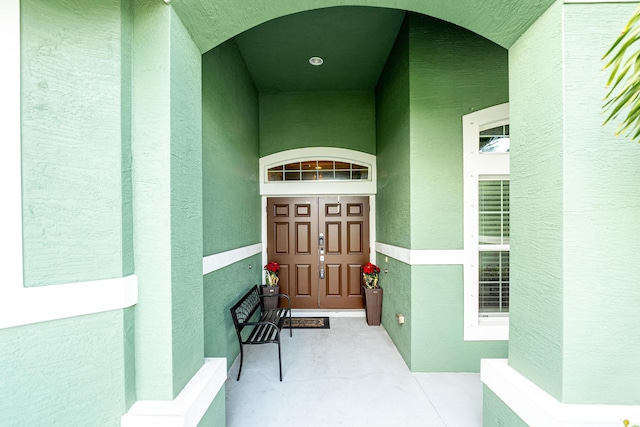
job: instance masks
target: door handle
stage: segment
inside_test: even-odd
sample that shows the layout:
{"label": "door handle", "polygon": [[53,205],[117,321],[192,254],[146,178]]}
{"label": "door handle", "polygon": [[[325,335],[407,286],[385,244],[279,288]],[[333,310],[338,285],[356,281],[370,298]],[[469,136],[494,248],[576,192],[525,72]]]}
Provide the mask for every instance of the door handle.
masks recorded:
{"label": "door handle", "polygon": [[319,276],[320,280],[325,278],[324,263],[324,235],[323,233],[319,233],[318,241],[319,249],[319,254],[320,254],[319,258],[320,264],[319,272]]}

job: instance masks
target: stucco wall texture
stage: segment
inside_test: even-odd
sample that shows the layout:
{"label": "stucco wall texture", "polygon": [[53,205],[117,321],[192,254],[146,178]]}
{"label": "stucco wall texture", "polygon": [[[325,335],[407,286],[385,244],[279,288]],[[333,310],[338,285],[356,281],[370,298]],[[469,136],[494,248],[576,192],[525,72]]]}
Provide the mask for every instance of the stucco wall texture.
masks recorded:
{"label": "stucco wall texture", "polygon": [[633,11],[634,4],[556,4],[511,48],[512,139],[512,207],[512,302],[509,361],[511,365],[560,401],[571,403],[640,403],[640,385],[632,373],[640,370],[640,361],[629,354],[637,354],[640,344],[637,339],[640,315],[628,302],[640,299],[640,268],[637,262],[640,197],[635,189],[640,173],[638,166],[640,155],[634,142],[614,137],[615,125],[603,127],[602,101],[608,74],[602,72],[602,57]]}
{"label": "stucco wall texture", "polygon": [[202,299],[202,203],[201,148],[201,57],[181,22],[171,8],[153,1],[140,1],[135,4],[133,47],[137,53],[133,58],[133,144],[134,245],[136,271],[139,281],[136,315],[136,389],[138,399],[169,400],[174,398],[203,363]]}
{"label": "stucco wall texture", "polygon": [[202,133],[203,228],[204,256],[258,243],[261,239],[260,228],[261,201],[259,196],[258,165],[259,135],[258,95],[234,40],[230,40],[202,56]]}
{"label": "stucco wall texture", "polygon": [[[469,31],[442,21],[415,14],[408,14],[377,89],[379,111],[377,115],[379,176],[377,200],[377,238],[379,242],[415,249],[430,249],[435,250],[462,249],[463,230],[462,127],[461,118],[464,114],[508,101],[507,50]],[[507,342],[464,342],[463,337],[463,278],[461,266],[408,266],[394,261],[388,273],[382,275],[386,301],[383,307],[383,323],[410,368],[415,371],[478,372],[481,357],[507,357]],[[399,328],[395,317],[397,311],[405,314],[407,323]]]}
{"label": "stucco wall texture", "polygon": [[130,171],[121,166],[130,145],[125,129],[129,121],[121,115],[121,103],[127,103],[129,78],[122,76],[121,63],[131,52],[131,46],[122,42],[130,38],[131,28],[127,10],[121,11],[119,2],[103,2],[96,6],[93,2],[80,0],[67,4],[58,1],[22,0],[22,145],[24,286],[39,286],[116,277],[131,272],[132,258],[131,248],[132,236],[129,221],[122,220],[131,213],[130,198]]}
{"label": "stucco wall texture", "polygon": [[[203,224],[204,256],[261,242],[261,202],[258,190],[258,161],[259,139],[258,95],[234,40],[230,40],[203,55],[203,108],[203,136],[202,141],[203,163]],[[229,309],[253,284],[261,283],[262,274],[261,255],[258,254],[206,275],[204,279],[204,344],[206,357],[226,357],[229,367],[239,354],[239,348]]]}
{"label": "stucco wall texture", "polygon": [[[573,4],[533,1],[312,0],[304,3],[293,0],[258,2],[240,6],[233,0],[172,0],[171,5],[155,0],[21,0],[22,171],[25,286],[34,287],[136,274],[140,280],[138,305],[128,308],[0,330],[0,368],[0,425],[120,425],[120,418],[136,399],[173,399],[202,363],[205,354],[234,358],[237,351],[226,312],[244,285],[261,280],[261,262],[259,254],[202,278],[202,256],[260,242],[260,216],[257,176],[260,101],[243,73],[230,77],[220,73],[241,68],[231,46],[225,45],[221,69],[200,55],[242,31],[267,20],[306,9],[347,4],[399,8],[447,19],[490,39],[422,16],[411,16],[400,37],[376,93],[342,94],[325,102],[325,107],[348,101],[363,114],[350,116],[362,125],[358,148],[379,155],[378,241],[411,249],[458,249],[461,243],[461,166],[458,125],[462,114],[507,100],[504,48],[509,48],[509,93],[512,111],[512,294],[510,364],[562,402],[639,404],[640,385],[629,372],[638,372],[640,267],[637,263],[640,201],[637,145],[612,138],[613,128],[601,128],[600,104],[603,93],[599,58],[634,6],[630,4]],[[382,319],[404,358],[413,370],[477,370],[478,358],[504,355],[507,343],[465,343],[461,334],[462,277],[457,266],[409,266],[392,259],[382,280],[387,300]],[[495,413],[517,424],[518,418],[487,390],[485,425],[496,425]],[[216,96],[227,96],[224,85],[201,87],[207,73],[241,89],[234,106],[217,104]],[[219,394],[202,421],[224,422],[224,398]],[[410,314],[403,328],[394,324],[396,309]],[[215,163],[236,157],[240,161],[218,171]],[[429,181],[442,185],[443,192],[423,187]],[[221,213],[213,201],[217,196],[229,211]],[[454,39],[432,35],[436,27]],[[202,146],[202,137],[211,137],[212,146]],[[464,90],[447,92],[446,85],[459,86]],[[220,180],[223,186],[208,185],[207,179]],[[553,7],[525,32],[552,3]],[[263,148],[275,153],[276,143]],[[229,142],[207,152],[221,140]],[[416,59],[429,54],[430,62]]]}

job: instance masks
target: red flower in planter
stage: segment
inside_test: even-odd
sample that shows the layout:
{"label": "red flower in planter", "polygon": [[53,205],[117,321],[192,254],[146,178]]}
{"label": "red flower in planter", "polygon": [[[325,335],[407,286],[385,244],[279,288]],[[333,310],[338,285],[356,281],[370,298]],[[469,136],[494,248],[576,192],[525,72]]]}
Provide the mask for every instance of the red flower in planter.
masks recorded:
{"label": "red flower in planter", "polygon": [[274,262],[270,262],[264,266],[264,269],[268,272],[277,275],[279,271],[280,267],[278,263]]}
{"label": "red flower in planter", "polygon": [[378,287],[378,279],[380,271],[380,268],[374,264],[369,262],[363,266],[363,283],[366,287],[370,288],[374,288]]}
{"label": "red flower in planter", "polygon": [[280,268],[279,264],[275,262],[270,262],[264,266],[264,270],[266,270],[266,281],[268,286],[277,286],[279,279],[277,276]]}

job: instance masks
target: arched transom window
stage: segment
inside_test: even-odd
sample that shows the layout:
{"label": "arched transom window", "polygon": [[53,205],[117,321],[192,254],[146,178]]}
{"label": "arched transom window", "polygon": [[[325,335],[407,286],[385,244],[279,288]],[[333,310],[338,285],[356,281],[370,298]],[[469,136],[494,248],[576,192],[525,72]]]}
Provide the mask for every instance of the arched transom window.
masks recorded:
{"label": "arched transom window", "polygon": [[372,195],[376,194],[376,159],[374,155],[354,150],[332,147],[307,147],[279,152],[259,158],[260,193],[264,196],[309,195],[339,195],[343,194]]}
{"label": "arched transom window", "polygon": [[268,170],[267,177],[267,181],[271,182],[288,181],[337,181],[360,180],[370,180],[369,167],[361,164],[330,160],[306,160],[304,161],[297,161],[271,167]]}

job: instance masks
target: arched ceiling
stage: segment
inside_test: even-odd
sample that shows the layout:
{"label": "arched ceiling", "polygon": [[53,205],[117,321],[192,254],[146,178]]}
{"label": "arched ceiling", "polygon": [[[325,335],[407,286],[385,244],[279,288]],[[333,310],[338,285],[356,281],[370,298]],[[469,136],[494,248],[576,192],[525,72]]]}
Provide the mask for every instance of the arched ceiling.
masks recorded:
{"label": "arched ceiling", "polygon": [[[344,91],[374,89],[402,23],[405,12],[395,9],[364,7],[332,7],[289,15],[269,21],[240,34],[235,39],[258,91],[263,92]],[[324,61],[320,66],[311,65],[309,59],[314,56],[320,56]]]}
{"label": "arched ceiling", "polygon": [[172,0],[171,4],[191,34],[199,49],[203,53],[250,28],[279,17],[303,11],[335,6],[369,6],[398,9],[416,12],[442,19],[473,31],[506,48],[510,47],[521,35],[555,0],[354,0],[350,1],[338,0],[210,0]]}

